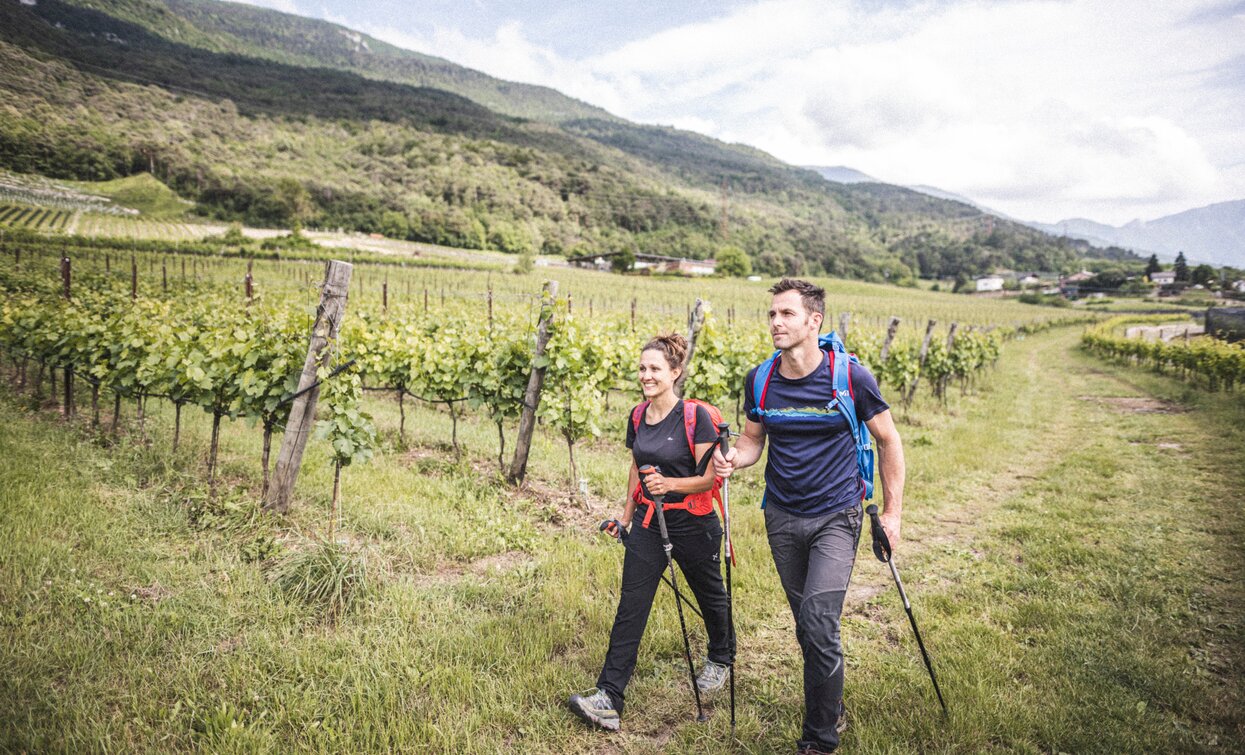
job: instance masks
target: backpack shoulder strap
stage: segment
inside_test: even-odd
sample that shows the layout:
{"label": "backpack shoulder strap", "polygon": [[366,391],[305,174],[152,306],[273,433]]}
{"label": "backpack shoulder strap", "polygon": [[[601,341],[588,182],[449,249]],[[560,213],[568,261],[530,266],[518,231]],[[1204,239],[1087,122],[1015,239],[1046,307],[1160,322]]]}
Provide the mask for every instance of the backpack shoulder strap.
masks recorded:
{"label": "backpack shoulder strap", "polygon": [[853,418],[855,422],[854,401],[854,392],[851,387],[850,374],[850,367],[851,359],[847,353],[840,351],[832,351],[830,355],[833,388],[836,394],[845,394],[851,404]]}
{"label": "backpack shoulder strap", "polygon": [[638,432],[643,415],[650,403],[650,402],[646,400],[637,405],[633,410],[631,418],[633,430]]}
{"label": "backpack shoulder strap", "polygon": [[754,374],[753,385],[753,396],[757,410],[763,410],[765,395],[780,352],[776,350],[768,359],[761,363]]}
{"label": "backpack shoulder strap", "polygon": [[685,432],[690,451],[695,462],[695,436],[697,421],[697,416],[698,404],[693,400],[684,399],[683,404],[683,415]]}

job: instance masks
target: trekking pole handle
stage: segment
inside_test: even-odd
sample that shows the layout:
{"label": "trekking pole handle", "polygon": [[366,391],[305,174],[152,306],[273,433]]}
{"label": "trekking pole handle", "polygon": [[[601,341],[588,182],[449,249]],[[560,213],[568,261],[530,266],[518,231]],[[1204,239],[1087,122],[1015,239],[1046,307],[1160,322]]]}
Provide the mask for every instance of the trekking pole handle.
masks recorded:
{"label": "trekking pole handle", "polygon": [[654,503],[655,509],[664,550],[669,558],[672,551],[672,544],[669,538],[664,512],[664,495],[652,496],[649,492],[644,482],[644,476],[655,473],[660,474],[660,466],[646,465],[639,468],[640,482],[645,492]]}
{"label": "trekking pole handle", "polygon": [[664,503],[664,495],[653,497],[649,491],[645,482],[645,476],[651,474],[660,474],[662,469],[658,466],[646,464],[638,469],[640,477],[640,483],[646,495],[657,504]]}
{"label": "trekking pole handle", "polygon": [[883,563],[890,563],[892,555],[892,548],[885,530],[880,521],[876,504],[870,504],[865,510],[870,519],[873,552],[876,558]]}
{"label": "trekking pole handle", "polygon": [[620,542],[627,537],[628,533],[619,520],[615,518],[602,521],[599,526],[599,531],[605,532],[609,535],[611,524],[618,533],[616,537]]}
{"label": "trekking pole handle", "polygon": [[716,425],[719,432],[719,445],[724,458],[729,449],[730,428],[729,423],[723,422]]}

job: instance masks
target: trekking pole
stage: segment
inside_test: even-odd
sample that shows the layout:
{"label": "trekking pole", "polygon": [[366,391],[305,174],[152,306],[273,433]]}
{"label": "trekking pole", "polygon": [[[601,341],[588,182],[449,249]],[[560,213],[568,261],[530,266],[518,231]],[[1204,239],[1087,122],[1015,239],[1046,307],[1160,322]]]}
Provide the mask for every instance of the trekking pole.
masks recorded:
{"label": "trekking pole", "polygon": [[[722,491],[722,501],[724,528],[724,547],[726,567],[726,592],[728,600],[727,617],[731,650],[731,662],[729,672],[730,718],[731,737],[735,736],[736,720],[735,670],[736,643],[735,628],[733,620],[733,600],[732,567],[734,560],[734,551],[731,536],[731,523],[729,503],[729,477],[723,480]],[[724,422],[718,425],[719,435],[718,443],[723,456],[727,453],[729,445],[729,424]]]}
{"label": "trekking pole", "polygon": [[[682,599],[677,586],[677,579],[672,556],[672,546],[668,533],[664,512],[664,495],[655,497],[650,494],[649,499],[654,501],[655,512],[658,520],[659,529],[670,572],[670,581],[676,600],[676,606],[685,648],[685,653],[692,690],[694,694],[697,710],[697,721],[707,721],[702,705],[690,651],[690,644],[682,608]],[[644,483],[644,476],[653,473],[660,473],[660,467],[646,465],[639,469],[641,482],[647,493],[647,487]]]}
{"label": "trekking pole", "polygon": [[934,672],[931,661],[922,640],[908,599],[893,559],[892,549],[885,531],[881,524],[875,504],[870,504],[866,510],[871,522],[872,548],[877,559],[888,564],[901,598],[934,688],[938,700],[946,717],[947,709]]}
{"label": "trekking pole", "polygon": [[[624,548],[628,547],[626,541],[629,534],[617,519],[611,519],[601,522],[598,528],[600,531],[605,532],[609,530],[611,525],[619,531],[618,541]],[[703,616],[696,606],[687,598],[678,592],[679,597],[686,606],[699,617],[703,620]],[[673,583],[671,583],[669,577],[663,573],[661,578],[663,582],[673,588]]]}

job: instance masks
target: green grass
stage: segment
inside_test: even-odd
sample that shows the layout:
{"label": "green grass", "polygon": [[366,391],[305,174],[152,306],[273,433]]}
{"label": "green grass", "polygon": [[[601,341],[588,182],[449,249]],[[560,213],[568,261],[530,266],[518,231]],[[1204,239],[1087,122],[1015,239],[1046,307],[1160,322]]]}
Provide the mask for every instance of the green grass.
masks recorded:
{"label": "green grass", "polygon": [[[450,418],[443,412],[408,405],[409,452],[396,444],[393,401],[372,401],[387,446],[369,466],[348,469],[343,479],[343,547],[367,563],[371,591],[333,623],[318,606],[287,596],[271,578],[274,564],[326,527],[332,470],[322,448],[310,446],[291,518],[260,517],[249,504],[258,489],[258,429],[227,424],[222,453],[223,503],[205,505],[201,472],[208,422],[188,415],[180,453],[168,452],[169,411],[154,405],[143,443],[136,428],[112,445],[27,408],[27,396],[0,399],[0,623],[0,751],[151,751],[701,752],[727,744],[726,700],[718,699],[708,725],[696,724],[682,669],[682,644],[668,592],[659,593],[618,737],[588,732],[560,706],[566,694],[591,685],[602,658],[617,597],[622,550],[595,533],[594,523],[614,512],[624,481],[625,453],[614,437],[576,451],[591,492],[585,505],[568,500],[562,443],[537,434],[530,487],[514,491],[495,483],[495,428],[475,419],[460,422],[461,461],[445,447]],[[952,396],[948,413],[920,404],[900,417],[910,464],[903,543],[898,561],[952,713],[943,723],[889,576],[862,545],[843,630],[849,656],[847,699],[852,719],[844,748],[861,752],[1172,752],[1237,751],[1245,747],[1243,501],[1245,476],[1245,406],[1239,396],[1205,393],[1162,378],[1098,362],[1076,349],[1077,333],[1067,328],[1009,344],[999,368],[969,397]],[[755,752],[788,750],[799,729],[801,686],[792,623],[765,545],[757,472],[745,473],[731,486],[740,563],[735,573],[739,629],[739,750]],[[703,628],[693,628],[694,648],[704,648]],[[615,396],[619,428],[627,399]]]}
{"label": "green grass", "polygon": [[149,173],[140,173],[134,175],[107,181],[95,182],[64,182],[89,194],[107,197],[116,205],[138,210],[145,219],[176,219],[184,216],[194,204],[183,200],[173,191]]}

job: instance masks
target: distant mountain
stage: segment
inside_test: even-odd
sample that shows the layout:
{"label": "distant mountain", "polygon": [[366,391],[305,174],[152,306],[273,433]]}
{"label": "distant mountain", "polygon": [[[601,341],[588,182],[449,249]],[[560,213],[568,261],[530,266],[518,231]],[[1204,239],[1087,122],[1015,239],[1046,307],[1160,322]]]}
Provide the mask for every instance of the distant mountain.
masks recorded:
{"label": "distant mountain", "polygon": [[706,258],[728,243],[742,248],[764,274],[823,274],[882,280],[971,275],[999,267],[1042,270],[1079,269],[1084,248],[960,203],[877,182],[837,183],[746,145],[725,143],[691,131],[635,124],[547,89],[505,82],[442,60],[398,49],[343,27],[255,7],[205,0],[38,0],[32,4],[0,0],[0,166],[17,172],[98,182],[148,172],[208,217],[266,226],[338,227],[460,247],[570,254],[627,248],[674,256]]}
{"label": "distant mountain", "polygon": [[997,217],[1011,219],[1006,214],[985,206],[966,196],[928,185],[909,185],[908,188],[914,191],[947,200],[965,204]]}
{"label": "distant mountain", "polygon": [[1098,246],[1114,245],[1128,248],[1140,253],[1156,253],[1169,260],[1182,250],[1190,261],[1245,268],[1245,200],[1235,200],[1193,209],[1149,221],[1136,220],[1119,227],[1079,218],[1064,220],[1054,224],[1028,223],[1033,227],[1048,233],[1084,239]]}
{"label": "distant mountain", "polygon": [[316,66],[357,73],[363,76],[453,92],[501,114],[551,122],[575,118],[614,118],[607,111],[575,99],[550,88],[501,80],[440,58],[400,48],[338,24],[224,0],[113,0],[103,3],[86,0],[66,0],[82,8],[95,8],[170,40],[218,53],[231,53],[298,66]]}
{"label": "distant mountain", "polygon": [[877,179],[862,172],[846,166],[804,166],[809,170],[815,171],[825,179],[837,183],[845,184],[864,183],[883,183]]}

